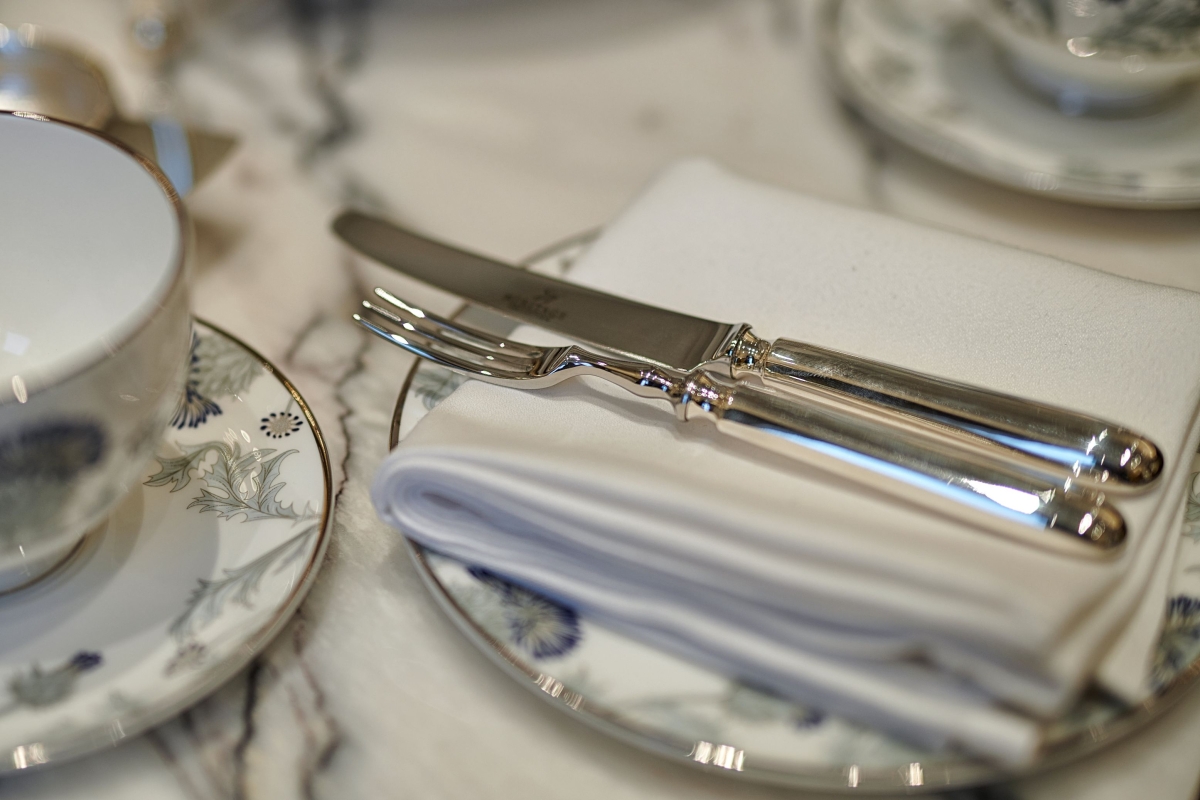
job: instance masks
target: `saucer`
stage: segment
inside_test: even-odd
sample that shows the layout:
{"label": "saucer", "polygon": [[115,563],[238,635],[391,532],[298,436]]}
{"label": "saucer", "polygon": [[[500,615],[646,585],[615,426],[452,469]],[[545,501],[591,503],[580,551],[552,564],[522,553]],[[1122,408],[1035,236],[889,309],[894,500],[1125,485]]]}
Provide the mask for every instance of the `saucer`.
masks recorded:
{"label": "saucer", "polygon": [[1063,113],[1012,77],[992,42],[970,16],[968,5],[952,0],[932,0],[880,3],[867,0],[825,0],[817,15],[824,64],[839,93],[872,124],[926,156],[985,179],[1034,194],[1097,205],[1136,208],[1184,208],[1200,206],[1200,89],[1193,89],[1155,111],[1128,117],[1073,116]]}
{"label": "saucer", "polygon": [[[768,694],[733,677],[694,664],[609,629],[560,602],[509,583],[484,569],[450,559],[407,539],[408,548],[434,598],[469,639],[512,677],[557,707],[627,743],[710,771],[805,789],[910,792],[939,791],[1013,779],[1016,775],[988,763],[949,753],[927,752],[857,723]],[[1193,462],[1189,500],[1179,533],[1186,541],[1176,564],[1163,636],[1156,657],[1153,697],[1132,709],[1098,694],[1090,695],[1043,733],[1046,744],[1041,759],[1027,772],[1045,770],[1083,756],[1143,726],[1181,697],[1200,677],[1200,453]],[[468,378],[418,359],[400,393],[392,420],[391,447]],[[529,267],[540,272],[561,276],[591,241],[583,236],[529,259]],[[515,325],[492,313],[469,307],[460,318],[475,326],[488,326],[498,335],[507,335]]]}
{"label": "saucer", "polygon": [[54,763],[108,747],[164,721],[212,692],[247,664],[279,632],[307,592],[326,548],[332,501],[329,460],[316,422],[295,388],[267,361],[230,335],[196,321],[186,396],[142,479],[103,525],[92,531],[68,561],[33,586],[0,596],[0,772]]}

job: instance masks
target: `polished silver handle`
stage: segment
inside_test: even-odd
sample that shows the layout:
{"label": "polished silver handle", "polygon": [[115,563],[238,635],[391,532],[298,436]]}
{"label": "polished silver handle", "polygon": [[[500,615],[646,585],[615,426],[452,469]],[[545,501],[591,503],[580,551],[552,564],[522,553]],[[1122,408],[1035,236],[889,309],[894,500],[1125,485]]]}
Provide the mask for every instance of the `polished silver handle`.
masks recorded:
{"label": "polished silver handle", "polygon": [[1081,552],[1080,542],[1093,552],[1111,552],[1125,540],[1126,530],[1122,515],[1107,501],[1103,493],[1048,474],[998,463],[994,458],[967,452],[919,419],[904,421],[873,409],[869,403],[835,398],[822,388],[802,386],[782,393],[741,381],[731,386],[703,372],[689,374],[678,404],[683,419],[710,418],[722,432],[985,528],[1047,546]]}
{"label": "polished silver handle", "polygon": [[823,387],[801,382],[784,391],[721,378],[701,369],[685,374],[641,362],[608,357],[573,346],[548,351],[537,380],[549,384],[573,375],[588,374],[601,376],[640,395],[672,401],[680,420],[712,420],[720,432],[988,530],[1065,552],[1100,554],[1114,552],[1126,538],[1125,520],[1100,491],[1080,485],[1070,477],[1051,474],[1014,463],[1002,463],[989,454],[964,449],[959,432],[915,416],[899,415],[868,401],[844,396]]}
{"label": "polished silver handle", "polygon": [[764,382],[790,391],[803,386],[820,386],[841,396],[857,398],[903,414],[962,430],[993,444],[993,457],[1006,462],[1006,454],[1021,453],[1063,466],[1079,481],[1103,488],[1140,487],[1153,482],[1162,471],[1163,461],[1159,449],[1148,439],[1120,426],[1076,412],[915,372],[829,349],[785,339],[768,342],[745,330],[729,349],[732,376],[758,375]]}

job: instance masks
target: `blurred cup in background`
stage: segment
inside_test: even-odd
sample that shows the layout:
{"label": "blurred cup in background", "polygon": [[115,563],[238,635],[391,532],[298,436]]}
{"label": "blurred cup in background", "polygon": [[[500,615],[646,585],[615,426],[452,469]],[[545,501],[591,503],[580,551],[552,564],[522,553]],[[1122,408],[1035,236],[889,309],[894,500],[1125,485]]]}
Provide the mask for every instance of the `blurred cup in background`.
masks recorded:
{"label": "blurred cup in background", "polygon": [[1200,0],[974,0],[978,19],[1003,51],[1017,79],[1054,101],[1062,112],[1071,115],[1140,113],[1156,108],[1200,78]]}

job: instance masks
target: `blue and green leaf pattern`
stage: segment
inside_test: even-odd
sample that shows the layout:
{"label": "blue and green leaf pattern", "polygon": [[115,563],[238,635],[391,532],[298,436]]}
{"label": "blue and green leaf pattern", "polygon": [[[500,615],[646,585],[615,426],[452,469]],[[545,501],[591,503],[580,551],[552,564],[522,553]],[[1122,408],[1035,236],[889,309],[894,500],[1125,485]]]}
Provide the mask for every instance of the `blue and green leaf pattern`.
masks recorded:
{"label": "blue and green leaf pattern", "polygon": [[[51,742],[73,740],[84,735],[106,737],[112,720],[194,694],[205,669],[243,656],[269,625],[278,622],[306,583],[322,547],[329,495],[328,468],[317,432],[299,435],[309,422],[302,400],[253,353],[229,337],[198,322],[194,327],[185,394],[170,427],[147,425],[142,441],[158,443],[157,463],[143,473],[143,484],[113,516],[108,527],[89,536],[73,561],[57,574],[87,588],[95,578],[106,590],[70,607],[106,620],[138,603],[137,636],[128,636],[122,625],[64,626],[12,651],[0,666],[0,731],[8,748],[23,740],[34,744],[11,751],[16,767],[41,764]],[[36,522],[45,509],[55,510],[80,473],[113,456],[101,426],[87,418],[49,421],[0,440],[0,503]],[[18,617],[45,602],[58,609],[65,586],[54,579],[12,599],[9,617]],[[164,559],[180,578],[148,585],[135,579]],[[138,568],[111,573],[109,553],[137,559]]]}
{"label": "blue and green leaf pattern", "polygon": [[103,663],[103,656],[98,652],[80,651],[62,663],[47,669],[36,663],[10,677],[7,683],[7,701],[0,705],[0,714],[8,713],[22,707],[31,708],[47,707],[63,701],[74,692],[79,675],[94,669]]}
{"label": "blue and green leaf pattern", "polygon": [[492,591],[507,625],[510,643],[537,660],[560,657],[567,654],[578,645],[582,635],[578,614],[572,609],[530,590],[512,583],[490,571],[479,567],[473,567],[468,570],[474,578]]}
{"label": "blue and green leaf pattern", "polygon": [[[175,452],[156,455],[160,469],[145,480],[146,487],[169,487],[170,492],[192,491],[189,508],[201,514],[212,513],[222,520],[244,524],[270,520],[284,521],[299,528],[290,538],[242,566],[225,570],[219,579],[199,579],[183,610],[170,626],[170,633],[179,643],[179,651],[167,666],[167,673],[201,666],[208,657],[208,648],[194,637],[217,619],[232,605],[252,609],[263,577],[282,571],[308,552],[310,543],[321,532],[317,512],[307,503],[301,510],[280,497],[288,485],[281,475],[289,457],[299,452],[295,449],[281,450],[253,445],[244,430],[245,442],[225,431],[222,437],[196,443],[176,442]],[[237,396],[247,391],[256,378],[266,373],[261,362],[234,341],[218,335],[194,336],[187,393],[175,421],[175,428],[200,429],[214,417],[221,416],[224,398]],[[301,429],[304,419],[292,411],[292,402],[260,419],[259,432],[269,439],[282,439]]]}

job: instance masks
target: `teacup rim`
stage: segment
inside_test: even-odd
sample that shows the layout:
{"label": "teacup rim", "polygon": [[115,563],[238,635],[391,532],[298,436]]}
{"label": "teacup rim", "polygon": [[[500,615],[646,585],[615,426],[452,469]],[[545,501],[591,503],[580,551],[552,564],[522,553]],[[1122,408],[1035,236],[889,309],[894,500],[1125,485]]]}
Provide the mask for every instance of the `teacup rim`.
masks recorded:
{"label": "teacup rim", "polygon": [[159,289],[146,297],[141,308],[124,322],[128,324],[114,343],[102,346],[94,353],[85,352],[56,359],[37,375],[37,379],[25,384],[26,394],[22,399],[8,387],[0,386],[0,391],[8,390],[0,399],[0,409],[10,406],[28,404],[36,397],[67,383],[114,357],[140,335],[164,308],[164,301],[173,295],[185,279],[187,262],[192,243],[190,220],[181,198],[170,180],[151,159],[103,132],[78,123],[35,112],[0,110],[0,117],[12,117],[69,128],[92,137],[115,148],[131,158],[155,180],[172,207],[179,236],[173,263],[169,267],[170,279],[161,284]]}

